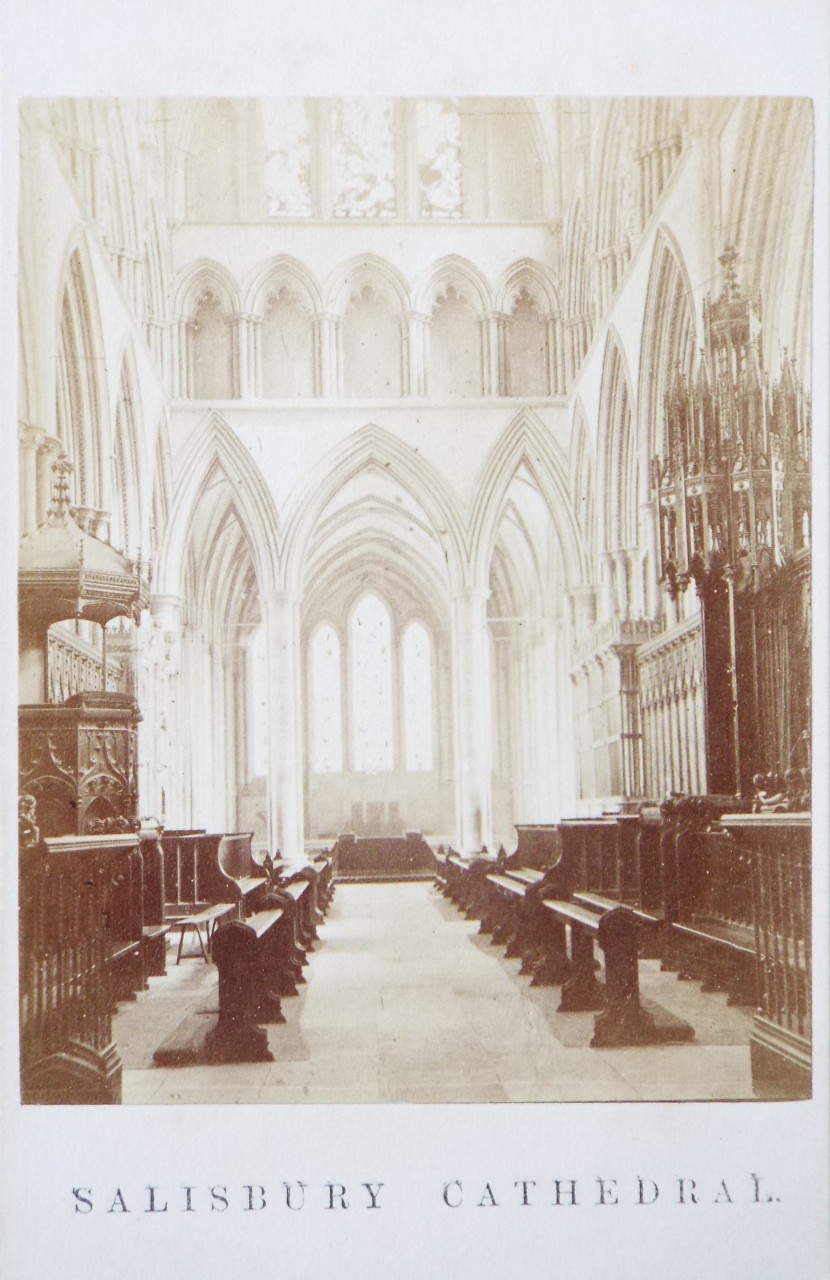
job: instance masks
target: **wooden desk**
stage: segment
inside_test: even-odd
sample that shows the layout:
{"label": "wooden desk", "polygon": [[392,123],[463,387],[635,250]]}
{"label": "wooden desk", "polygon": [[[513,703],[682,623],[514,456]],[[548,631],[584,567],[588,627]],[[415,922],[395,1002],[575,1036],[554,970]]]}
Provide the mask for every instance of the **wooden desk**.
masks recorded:
{"label": "wooden desk", "polygon": [[[218,903],[209,906],[193,914],[174,917],[169,922],[172,928],[180,928],[180,935],[176,963],[178,965],[182,956],[183,943],[186,930],[195,929],[200,946],[202,956],[207,963],[210,959],[209,954],[210,943],[217,926],[221,920],[232,914],[236,915],[236,905],[232,903]],[[205,925],[205,940],[202,936],[201,925]]]}

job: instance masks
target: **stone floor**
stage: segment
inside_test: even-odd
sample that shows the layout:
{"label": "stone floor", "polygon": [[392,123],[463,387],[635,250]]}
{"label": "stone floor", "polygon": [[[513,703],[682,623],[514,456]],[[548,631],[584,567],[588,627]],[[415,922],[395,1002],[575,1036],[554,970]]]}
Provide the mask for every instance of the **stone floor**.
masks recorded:
{"label": "stone floor", "polygon": [[510,961],[428,883],[340,884],[298,997],[282,1000],[286,1023],[268,1028],[273,1063],[167,1068],[153,1067],[152,1053],[189,1013],[217,1010],[216,969],[195,956],[175,965],[175,953],[169,955],[167,977],[150,979],[150,989],[119,1009],[113,1029],[124,1065],[124,1103],[298,1103],[603,1101],[752,1099],[749,1053],[750,1010],[727,1007],[724,995],[702,995],[697,985],[660,972],[656,962],[641,961],[641,994],[694,1025],[695,1043],[662,1047],[598,1050],[589,1048],[594,1014],[557,1014],[558,988],[531,988],[516,959]]}

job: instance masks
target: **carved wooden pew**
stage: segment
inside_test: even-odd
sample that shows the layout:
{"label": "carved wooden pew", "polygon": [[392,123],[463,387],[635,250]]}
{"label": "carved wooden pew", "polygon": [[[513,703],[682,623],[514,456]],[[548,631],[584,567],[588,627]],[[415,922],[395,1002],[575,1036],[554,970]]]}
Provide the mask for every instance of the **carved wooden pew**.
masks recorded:
{"label": "carved wooden pew", "polygon": [[618,846],[619,832],[616,816],[605,816],[600,818],[564,818],[560,824],[563,858],[570,868],[574,887],[594,892],[615,901],[620,901],[621,883]]}
{"label": "carved wooden pew", "polygon": [[166,913],[169,918],[197,912],[213,904],[231,902],[240,920],[261,905],[267,890],[268,881],[260,865],[252,858],[251,833],[211,834],[199,829],[165,831],[163,838]]}
{"label": "carved wooden pew", "polygon": [[165,918],[164,885],[164,860],[158,828],[141,828],[139,834],[143,881],[143,939],[145,976],[163,976],[166,972],[166,940],[170,925]]}
{"label": "carved wooden pew", "polygon": [[448,888],[447,871],[447,852],[442,845],[432,851],[433,855],[434,868],[435,874],[434,885],[437,890],[446,896]]}
{"label": "carved wooden pew", "polygon": [[[544,907],[551,917],[551,930],[555,940],[551,953],[558,960],[562,984],[559,1012],[600,1009],[595,1021],[591,1047],[611,1047],[693,1039],[694,1031],[688,1024],[669,1015],[656,1016],[641,1006],[639,986],[639,926],[634,914],[627,906],[615,904],[608,908],[593,909],[585,902],[544,899]],[[594,942],[602,948],[605,961],[605,983],[600,983],[596,975]],[[566,944],[566,928],[570,935],[570,956]]]}
{"label": "carved wooden pew", "polygon": [[324,914],[328,911],[334,895],[334,861],[330,851],[324,851],[314,855],[311,860],[311,864],[318,872],[317,892],[317,901]]}
{"label": "carved wooden pew", "polygon": [[229,834],[205,834],[197,844],[199,894],[208,902],[233,901],[236,905],[241,920],[262,906],[268,885],[267,878],[252,856],[252,833],[233,833]]}
{"label": "carved wooden pew", "polygon": [[498,871],[488,873],[485,877],[486,885],[492,889],[492,893],[488,893],[490,904],[482,918],[480,932],[492,933],[491,944],[506,946],[505,954],[509,957],[521,955],[523,950],[521,939],[523,919],[522,915],[528,884],[510,875]]}
{"label": "carved wooden pew", "polygon": [[218,1062],[273,1061],[265,1029],[257,1024],[284,1021],[275,981],[278,940],[277,927],[284,914],[279,907],[257,913],[244,921],[233,921],[220,925],[213,942],[213,956],[219,972],[219,1019],[206,1038],[205,1051],[209,1060]]}
{"label": "carved wooden pew", "polygon": [[272,895],[276,892],[290,899],[294,903],[297,943],[304,953],[313,950],[317,935],[316,926],[311,919],[310,912],[312,897],[308,881],[302,878],[292,878],[281,881],[278,889],[270,891]]}
{"label": "carved wooden pew", "polygon": [[491,855],[485,847],[478,853],[467,855],[459,854],[452,849],[448,850],[446,863],[448,890],[448,896],[465,915],[469,919],[482,919],[487,909],[488,896],[487,874],[499,865],[499,856]]}

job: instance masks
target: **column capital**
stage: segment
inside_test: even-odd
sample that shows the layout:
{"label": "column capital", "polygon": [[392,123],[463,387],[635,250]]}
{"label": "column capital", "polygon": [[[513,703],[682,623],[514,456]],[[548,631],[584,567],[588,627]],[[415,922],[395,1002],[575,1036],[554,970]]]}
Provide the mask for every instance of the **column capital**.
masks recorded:
{"label": "column capital", "polygon": [[173,620],[177,626],[180,622],[184,604],[183,597],[172,594],[153,594],[150,601],[150,610],[152,618],[160,622],[168,620]]}
{"label": "column capital", "polygon": [[38,447],[38,454],[48,459],[53,455],[60,455],[63,451],[63,445],[60,440],[53,436],[46,436],[40,443]]}
{"label": "column capital", "polygon": [[300,600],[300,594],[294,591],[277,589],[268,591],[262,594],[262,602],[263,606],[273,608],[286,608],[298,605]]}
{"label": "column capital", "polygon": [[[18,428],[18,436],[19,442],[23,447],[32,448],[39,450],[45,448],[47,440],[46,434],[43,428],[27,423],[20,421]],[[59,447],[59,442],[55,440],[53,444]]]}
{"label": "column capital", "polygon": [[491,591],[489,586],[471,585],[459,588],[453,592],[452,597],[453,601],[464,604],[485,604],[490,597]]}

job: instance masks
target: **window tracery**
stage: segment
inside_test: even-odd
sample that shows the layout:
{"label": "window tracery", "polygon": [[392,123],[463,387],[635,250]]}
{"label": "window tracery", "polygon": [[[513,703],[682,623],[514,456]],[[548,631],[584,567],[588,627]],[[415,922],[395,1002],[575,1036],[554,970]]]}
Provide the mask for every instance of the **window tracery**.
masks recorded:
{"label": "window tracery", "polygon": [[396,215],[396,165],[393,100],[388,98],[352,98],[338,100],[334,103],[332,117],[331,175],[335,218],[390,218]]}
{"label": "window tracery", "polygon": [[460,218],[462,214],[462,184],[461,117],[452,102],[428,98],[417,103],[416,111],[420,198],[420,216],[427,218]]}
{"label": "window tracery", "polygon": [[311,158],[311,130],[306,103],[298,97],[266,102],[264,110],[264,129],[266,154],[265,182],[268,217],[310,217],[312,213]]}

